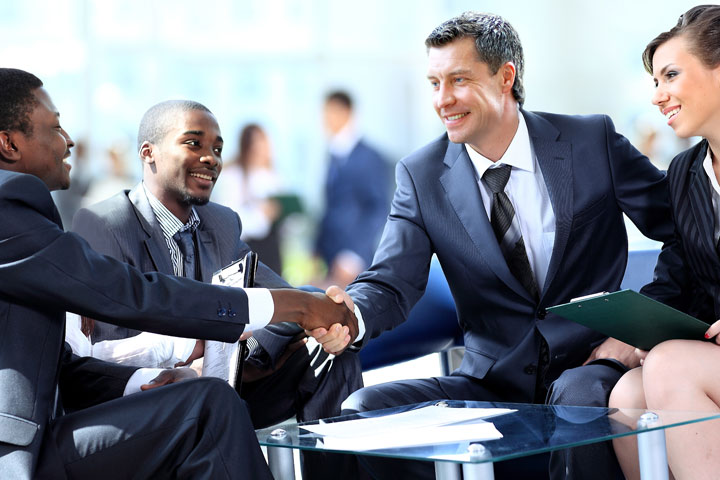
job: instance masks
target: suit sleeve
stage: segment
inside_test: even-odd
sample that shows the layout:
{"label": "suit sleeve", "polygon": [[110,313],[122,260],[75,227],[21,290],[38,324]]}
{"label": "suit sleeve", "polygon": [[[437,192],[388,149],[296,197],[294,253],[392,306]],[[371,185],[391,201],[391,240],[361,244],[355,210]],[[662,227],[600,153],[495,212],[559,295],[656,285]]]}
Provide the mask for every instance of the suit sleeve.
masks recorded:
{"label": "suit sleeve", "polygon": [[[677,229],[677,222],[673,211],[671,209],[671,217],[674,228],[673,237],[664,244],[654,271],[653,281],[642,288],[641,293],[679,310],[687,312],[689,307],[690,300],[693,296],[693,283],[685,257],[682,238]],[[670,167],[668,174],[669,181],[674,177],[677,163],[673,162]],[[669,188],[669,196],[672,204],[673,191]]]}
{"label": "suit sleeve", "polygon": [[[0,207],[5,219],[0,224],[0,291],[4,297],[18,303],[59,311],[70,311],[123,326],[190,338],[205,338],[226,341],[236,341],[247,322],[247,297],[241,289],[208,285],[189,280],[155,273],[143,274],[133,267],[93,251],[86,242],[74,233],[64,233],[53,220],[55,208],[47,188],[37,178],[27,175],[9,177],[0,187]],[[221,315],[220,310],[237,312],[235,316]]]}
{"label": "suit sleeve", "polygon": [[609,117],[605,117],[606,138],[615,195],[617,202],[621,209],[633,222],[644,235],[657,241],[666,242],[672,240],[674,228],[671,217],[667,178],[665,174],[652,165],[648,158],[642,154],[624,137],[616,132],[613,124]]}

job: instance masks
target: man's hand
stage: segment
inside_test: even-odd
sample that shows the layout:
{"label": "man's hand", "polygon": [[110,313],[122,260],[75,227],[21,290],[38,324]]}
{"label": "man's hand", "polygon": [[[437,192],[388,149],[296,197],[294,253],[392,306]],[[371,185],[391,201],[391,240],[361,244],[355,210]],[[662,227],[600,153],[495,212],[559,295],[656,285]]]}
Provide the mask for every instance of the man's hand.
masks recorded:
{"label": "man's hand", "polygon": [[197,340],[193,350],[190,355],[186,360],[175,363],[174,368],[181,367],[190,365],[193,361],[204,356],[205,342],[204,340]]}
{"label": "man's hand", "polygon": [[605,358],[618,360],[629,369],[635,368],[640,365],[640,361],[642,357],[642,352],[634,347],[613,338],[608,338],[594,349],[589,357],[582,365],[586,365],[594,360]]}
{"label": "man's hand", "polygon": [[190,368],[178,368],[176,369],[167,369],[162,371],[158,376],[151,380],[148,384],[144,384],[140,386],[141,391],[149,390],[154,388],[190,379],[197,378],[197,374]]}
{"label": "man's hand", "polygon": [[86,337],[90,337],[94,330],[95,320],[89,317],[81,316],[81,331]]}
{"label": "man's hand", "polygon": [[288,322],[296,323],[306,330],[314,330],[320,328],[329,329],[338,322],[341,326],[348,326],[349,344],[358,336],[358,325],[354,313],[343,304],[339,304],[324,294],[307,292],[291,289],[270,289],[274,304],[274,312],[271,323]]}
{"label": "man's hand", "polygon": [[[350,343],[349,328],[338,324],[334,324],[328,329],[320,328],[310,331],[306,330],[306,334],[313,337],[320,344],[327,353],[337,355],[341,354],[347,347]],[[350,310],[354,312],[354,304],[350,296],[338,286],[331,286],[326,291],[326,295],[331,298],[337,303],[345,303]]]}

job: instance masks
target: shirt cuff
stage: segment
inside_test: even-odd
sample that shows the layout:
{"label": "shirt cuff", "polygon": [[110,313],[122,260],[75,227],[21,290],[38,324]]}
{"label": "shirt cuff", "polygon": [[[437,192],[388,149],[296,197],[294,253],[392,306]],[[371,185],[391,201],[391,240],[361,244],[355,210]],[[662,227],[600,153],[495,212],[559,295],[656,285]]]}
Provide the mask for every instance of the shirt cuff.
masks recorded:
{"label": "shirt cuff", "polygon": [[245,328],[245,331],[252,331],[264,328],[269,324],[274,313],[274,303],[269,289],[263,288],[245,288],[248,300],[248,317],[249,321]]}
{"label": "shirt cuff", "polygon": [[123,395],[124,396],[140,392],[140,386],[148,383],[153,379],[158,376],[163,369],[155,368],[141,368],[136,371],[133,374],[129,379],[126,385]]}
{"label": "shirt cuff", "polygon": [[173,337],[173,357],[179,359],[180,362],[185,362],[189,358],[193,351],[197,342],[196,339],[183,338],[179,337]]}
{"label": "shirt cuff", "polygon": [[361,342],[364,337],[365,333],[365,326],[361,311],[356,304],[354,307],[354,312],[357,319],[358,325],[358,335],[355,340],[355,344]]}

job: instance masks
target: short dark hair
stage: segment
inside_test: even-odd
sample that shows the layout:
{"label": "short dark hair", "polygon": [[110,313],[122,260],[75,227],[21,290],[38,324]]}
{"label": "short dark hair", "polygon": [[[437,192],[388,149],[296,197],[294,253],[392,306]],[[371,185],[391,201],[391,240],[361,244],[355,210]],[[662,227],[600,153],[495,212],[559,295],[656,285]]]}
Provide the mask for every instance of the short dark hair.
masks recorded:
{"label": "short dark hair", "polygon": [[29,136],[32,135],[33,128],[30,118],[31,113],[38,104],[37,99],[34,94],[34,90],[43,86],[43,82],[33,74],[22,70],[10,68],[0,68],[0,130],[6,131],[17,130]]}
{"label": "short dark hair", "polygon": [[170,119],[175,115],[194,110],[204,111],[213,114],[208,108],[198,102],[187,100],[168,100],[155,105],[148,110],[143,116],[138,131],[137,145],[138,151],[145,141],[147,141],[153,144],[158,144],[167,134],[171,126]]}
{"label": "short dark hair", "polygon": [[679,17],[677,24],[670,30],[662,33],[653,39],[647,46],[642,55],[643,64],[647,72],[652,74],[653,66],[653,56],[659,47],[671,39],[681,36],[687,39],[690,51],[694,55],[708,68],[713,68],[720,65],[720,5],[701,5],[692,8]]}
{"label": "short dark hair", "polygon": [[353,106],[353,102],[352,98],[348,92],[341,90],[332,91],[326,95],[326,103],[332,102],[336,102],[342,105],[349,110],[352,110]]}
{"label": "short dark hair", "polygon": [[508,22],[498,15],[468,11],[443,23],[432,31],[425,41],[426,48],[444,46],[458,39],[468,37],[474,38],[476,49],[480,60],[488,65],[493,75],[507,62],[512,62],[516,70],[515,78],[512,90],[513,96],[520,105],[524,104],[525,95],[523,83],[524,62],[522,46],[518,35],[514,28]]}

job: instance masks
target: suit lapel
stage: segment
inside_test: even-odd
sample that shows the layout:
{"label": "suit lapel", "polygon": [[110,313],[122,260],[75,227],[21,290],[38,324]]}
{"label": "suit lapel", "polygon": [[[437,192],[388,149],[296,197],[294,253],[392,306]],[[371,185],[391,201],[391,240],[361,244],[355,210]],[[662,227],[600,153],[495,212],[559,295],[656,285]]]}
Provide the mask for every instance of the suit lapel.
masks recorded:
{"label": "suit lapel", "polygon": [[196,232],[198,251],[198,258],[200,262],[201,272],[201,280],[205,282],[211,282],[213,272],[225,266],[219,264],[221,257],[219,250],[219,242],[213,240],[215,236],[213,230],[207,226],[207,222],[203,217],[202,208],[195,208],[201,220],[200,224]]}
{"label": "suit lapel", "polygon": [[560,266],[568,240],[572,224],[573,196],[572,147],[570,143],[557,140],[560,133],[553,125],[537,115],[530,112],[522,111],[526,121],[533,149],[546,185],[556,220],[555,240],[541,299],[551,283]]}
{"label": "suit lapel", "polygon": [[142,184],[138,184],[128,193],[128,197],[134,206],[139,221],[146,235],[144,243],[156,271],[170,275],[174,275],[174,270],[166,242],[162,231],[144,191]]}
{"label": "suit lapel", "polygon": [[482,258],[485,264],[493,271],[496,276],[519,294],[531,299],[530,295],[512,274],[505,261],[485,211],[477,182],[476,172],[466,151],[464,145],[448,142],[448,148],[443,162],[449,168],[440,176],[440,181],[446,193],[447,197],[464,228],[474,243],[476,250]]}
{"label": "suit lapel", "polygon": [[[703,148],[694,160],[690,170],[690,174],[688,194],[693,215],[700,234],[699,240],[702,244],[701,251],[712,252],[716,252],[714,237],[714,214],[712,204],[712,196],[708,179],[704,173],[702,164],[707,153],[707,149]],[[717,253],[711,256],[717,260]],[[686,221],[683,219],[678,219],[678,221]]]}

